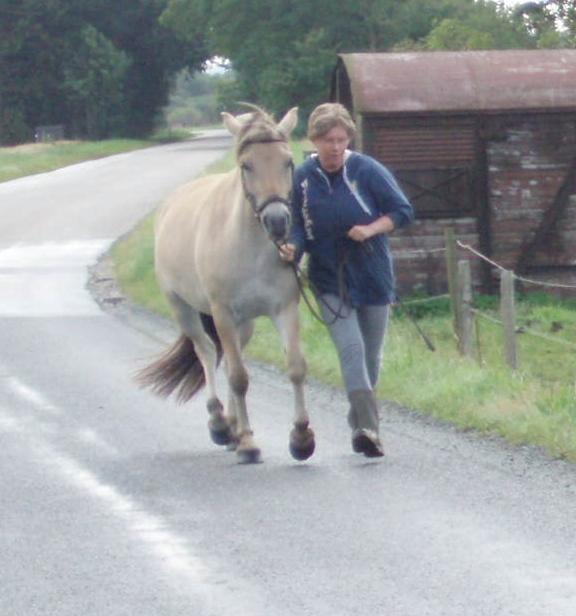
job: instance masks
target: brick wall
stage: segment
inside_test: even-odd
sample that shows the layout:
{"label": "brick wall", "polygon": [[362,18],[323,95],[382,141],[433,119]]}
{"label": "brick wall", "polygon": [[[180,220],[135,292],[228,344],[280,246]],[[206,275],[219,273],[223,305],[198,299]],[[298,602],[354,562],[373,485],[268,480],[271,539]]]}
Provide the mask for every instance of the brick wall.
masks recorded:
{"label": "brick wall", "polygon": [[[574,119],[559,120],[553,115],[531,117],[508,123],[501,131],[498,139],[489,141],[487,148],[489,195],[491,214],[490,232],[494,260],[511,269],[515,268],[523,245],[532,239],[563,181],[570,165],[576,155],[576,123]],[[576,265],[576,204],[573,200],[564,212],[556,229],[545,241],[544,247],[531,257],[530,265],[539,268],[546,267]]]}
{"label": "brick wall", "polygon": [[[532,239],[576,155],[576,119],[573,115],[537,114],[529,116],[499,116],[484,122],[486,128],[486,161],[487,193],[489,212],[489,233],[493,260],[507,268],[515,269],[523,246]],[[444,245],[444,227],[454,227],[458,239],[480,250],[479,216],[417,220],[411,227],[392,236],[391,245],[395,258],[397,279],[400,293],[405,294],[418,290],[431,294],[445,293],[447,288],[444,253],[432,252]],[[576,284],[576,193],[570,200],[556,228],[545,240],[545,245],[530,258],[530,278]],[[471,259],[473,281],[478,287],[483,279],[482,267],[479,260],[462,251],[458,257]]]}
{"label": "brick wall", "polygon": [[[459,240],[478,249],[479,245],[476,219],[473,217],[436,220],[417,220],[408,228],[391,235],[390,243],[395,262],[395,267],[398,290],[400,295],[406,295],[416,291],[432,295],[447,293],[446,262],[445,253],[437,250],[444,248],[444,229],[452,226]],[[471,259],[471,254],[462,250],[458,257],[465,259],[470,259],[473,277],[476,281],[481,281],[480,262],[476,259]]]}

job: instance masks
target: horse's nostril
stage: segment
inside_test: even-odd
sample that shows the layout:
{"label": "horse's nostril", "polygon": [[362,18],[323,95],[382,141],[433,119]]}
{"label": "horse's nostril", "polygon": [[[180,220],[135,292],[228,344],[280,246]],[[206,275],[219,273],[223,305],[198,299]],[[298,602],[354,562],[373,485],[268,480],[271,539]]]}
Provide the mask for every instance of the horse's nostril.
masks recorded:
{"label": "horse's nostril", "polygon": [[266,229],[270,237],[274,240],[282,240],[287,237],[289,229],[289,218],[286,216],[271,216],[265,218],[264,223]]}
{"label": "horse's nostril", "polygon": [[273,241],[285,240],[288,235],[291,223],[291,217],[289,212],[283,204],[278,204],[279,208],[275,204],[268,207],[268,208],[262,217],[263,224],[268,234]]}

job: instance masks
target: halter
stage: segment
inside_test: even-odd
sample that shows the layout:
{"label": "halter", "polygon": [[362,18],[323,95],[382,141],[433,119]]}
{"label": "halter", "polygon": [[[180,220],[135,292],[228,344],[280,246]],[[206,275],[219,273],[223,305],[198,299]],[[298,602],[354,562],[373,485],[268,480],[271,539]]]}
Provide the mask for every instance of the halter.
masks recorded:
{"label": "halter", "polygon": [[[240,167],[241,179],[244,195],[249,203],[256,218],[260,220],[262,214],[267,207],[273,203],[281,203],[290,209],[291,205],[291,201],[292,189],[287,198],[282,197],[274,194],[265,199],[259,206],[255,196],[248,190],[244,173],[244,169]],[[286,143],[286,139],[269,137],[271,138],[249,139],[240,144],[237,151],[237,157],[241,154],[245,148],[250,145],[262,143]],[[291,176],[294,172],[294,164],[292,160],[290,162]]]}

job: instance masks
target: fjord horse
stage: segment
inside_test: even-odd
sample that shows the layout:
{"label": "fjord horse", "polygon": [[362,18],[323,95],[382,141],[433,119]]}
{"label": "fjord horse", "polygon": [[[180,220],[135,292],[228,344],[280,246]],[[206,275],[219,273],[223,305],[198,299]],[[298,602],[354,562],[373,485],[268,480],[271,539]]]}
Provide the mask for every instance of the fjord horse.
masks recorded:
{"label": "fjord horse", "polygon": [[[237,166],[228,173],[203,177],[180,188],[158,211],[155,229],[155,267],[157,279],[171,306],[181,332],[180,338],[165,354],[139,374],[140,383],[165,397],[175,393],[180,402],[187,401],[206,383],[208,395],[209,428],[214,443],[234,447],[241,462],[259,462],[261,453],[254,440],[246,405],[249,379],[241,351],[252,335],[254,318],[264,315],[270,317],[278,329],[286,351],[289,377],[293,385],[295,404],[294,426],[290,434],[290,451],[295,459],[304,460],[312,455],[315,444],[304,399],[305,361],[300,350],[298,309],[299,291],[294,273],[279,257],[277,245],[285,241],[291,224],[290,199],[294,166],[287,139],[297,123],[297,108],[291,109],[277,125],[262,109],[251,106],[253,112],[236,117],[223,112],[223,122],[235,138]],[[216,390],[215,371],[223,353],[228,383],[228,403],[225,411]]]}

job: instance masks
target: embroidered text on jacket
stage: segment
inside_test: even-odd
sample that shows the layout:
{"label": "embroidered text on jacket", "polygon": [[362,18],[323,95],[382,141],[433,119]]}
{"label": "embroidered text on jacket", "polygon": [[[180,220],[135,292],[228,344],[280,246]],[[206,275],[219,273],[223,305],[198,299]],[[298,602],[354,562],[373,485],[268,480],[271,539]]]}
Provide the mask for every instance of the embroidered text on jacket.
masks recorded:
{"label": "embroidered text on jacket", "polygon": [[302,214],[304,225],[304,229],[307,240],[314,240],[313,226],[313,222],[310,213],[309,209],[308,190],[308,179],[306,179],[301,183],[302,193]]}

